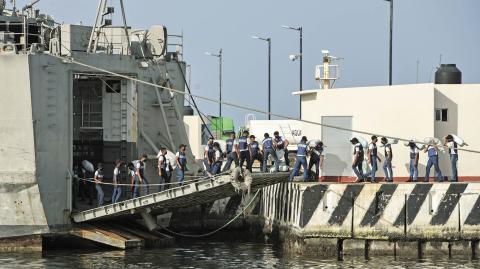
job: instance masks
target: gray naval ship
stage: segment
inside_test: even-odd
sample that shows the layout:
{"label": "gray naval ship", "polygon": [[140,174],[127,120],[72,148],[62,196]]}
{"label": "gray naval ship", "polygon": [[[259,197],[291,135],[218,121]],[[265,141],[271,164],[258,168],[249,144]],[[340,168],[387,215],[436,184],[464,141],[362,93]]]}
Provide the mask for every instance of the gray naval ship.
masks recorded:
{"label": "gray naval ship", "polygon": [[[72,169],[84,159],[94,164],[102,162],[107,173],[112,170],[116,159],[128,161],[137,159],[141,153],[156,156],[160,146],[165,146],[174,153],[180,143],[187,144],[188,140],[183,120],[184,110],[184,95],[138,83],[128,77],[172,88],[179,91],[185,91],[185,64],[180,51],[168,52],[167,29],[162,26],[153,26],[147,30],[133,29],[127,25],[123,1],[113,1],[114,6],[108,6],[106,0],[100,0],[95,21],[92,26],[57,23],[52,16],[40,13],[35,7],[37,0],[23,7],[7,6],[5,0],[0,0],[0,106],[0,233],[0,239],[61,234],[72,228],[72,186],[76,183],[72,175]],[[155,160],[147,164],[147,176],[153,184],[158,179]],[[118,26],[112,24],[113,13],[121,14]],[[68,59],[97,67],[97,70],[76,64]],[[189,149],[187,155],[188,163],[193,164],[194,158]],[[103,69],[120,75],[98,71]]]}

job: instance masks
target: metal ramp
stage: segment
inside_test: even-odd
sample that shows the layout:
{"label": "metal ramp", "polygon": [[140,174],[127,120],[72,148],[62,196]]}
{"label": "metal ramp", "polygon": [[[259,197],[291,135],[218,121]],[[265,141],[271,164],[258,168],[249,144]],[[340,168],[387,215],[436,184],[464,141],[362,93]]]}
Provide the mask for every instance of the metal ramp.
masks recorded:
{"label": "metal ramp", "polygon": [[[118,217],[139,216],[146,213],[154,215],[159,213],[163,213],[167,210],[175,208],[188,207],[208,203],[224,198],[233,196],[237,193],[234,187],[231,183],[231,175],[226,175],[215,178],[207,179],[167,190],[162,192],[155,193],[129,200],[72,214],[74,222],[79,223],[101,220],[105,220]],[[264,187],[287,181],[290,173],[276,173],[272,174],[256,173],[252,174],[251,193]]]}

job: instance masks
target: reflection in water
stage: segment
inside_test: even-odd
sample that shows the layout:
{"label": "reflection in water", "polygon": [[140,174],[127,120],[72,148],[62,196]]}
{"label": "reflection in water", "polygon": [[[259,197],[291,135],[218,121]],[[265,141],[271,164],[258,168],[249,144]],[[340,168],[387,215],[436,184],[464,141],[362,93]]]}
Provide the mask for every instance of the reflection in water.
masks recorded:
{"label": "reflection in water", "polygon": [[214,241],[204,242],[189,242],[179,242],[176,246],[162,249],[149,249],[121,251],[89,251],[91,252],[73,250],[63,251],[48,251],[43,254],[0,254],[0,268],[112,268],[234,268],[238,269],[245,268],[419,268],[480,268],[480,262],[476,260],[471,260],[467,257],[455,257],[451,259],[447,257],[438,257],[422,260],[407,258],[400,258],[396,261],[391,257],[386,256],[374,257],[368,261],[361,257],[346,257],[344,261],[340,262],[332,258],[296,256],[283,256],[281,252],[275,249],[273,245],[235,241],[227,242]]}

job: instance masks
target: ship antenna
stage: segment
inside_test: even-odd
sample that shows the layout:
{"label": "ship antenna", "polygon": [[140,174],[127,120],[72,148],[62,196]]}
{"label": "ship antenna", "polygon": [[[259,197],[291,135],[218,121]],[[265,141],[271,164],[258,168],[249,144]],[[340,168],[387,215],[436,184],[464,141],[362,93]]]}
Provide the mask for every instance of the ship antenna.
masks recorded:
{"label": "ship antenna", "polygon": [[[111,26],[113,20],[109,19],[106,19],[106,16],[114,13],[114,7],[107,7],[107,0],[100,0],[98,6],[94,25],[90,37],[87,49],[87,53],[96,53],[99,40],[101,34],[104,27]],[[131,51],[130,50],[130,40],[126,18],[124,4],[124,0],[119,0],[120,4],[123,22],[123,26],[125,34],[127,41],[127,52]]]}

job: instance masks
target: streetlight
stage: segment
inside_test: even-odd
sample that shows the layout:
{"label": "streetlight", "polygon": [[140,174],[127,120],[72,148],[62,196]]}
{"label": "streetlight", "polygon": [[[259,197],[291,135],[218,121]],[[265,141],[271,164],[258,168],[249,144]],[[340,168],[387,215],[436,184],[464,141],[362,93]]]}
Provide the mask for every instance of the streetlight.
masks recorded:
{"label": "streetlight", "polygon": [[392,85],[392,56],[393,38],[393,0],[386,0],[384,1],[390,2],[390,31],[389,50],[389,85]]}
{"label": "streetlight", "polygon": [[[299,59],[300,63],[300,86],[299,90],[302,91],[303,87],[303,74],[302,76],[303,68],[303,28],[301,27],[297,27],[282,25],[282,28],[293,30],[295,30],[299,32],[299,37],[300,51],[299,55],[290,55],[290,60],[294,61],[298,59]],[[302,117],[301,100],[300,98],[300,118]]]}
{"label": "streetlight", "polygon": [[257,36],[252,36],[253,39],[256,39],[268,42],[268,120],[272,119],[271,118],[271,38],[265,38]]}
{"label": "streetlight", "polygon": [[218,54],[207,52],[205,53],[206,55],[215,57],[219,58],[219,117],[222,117],[222,59],[222,53],[223,49],[220,49]]}

